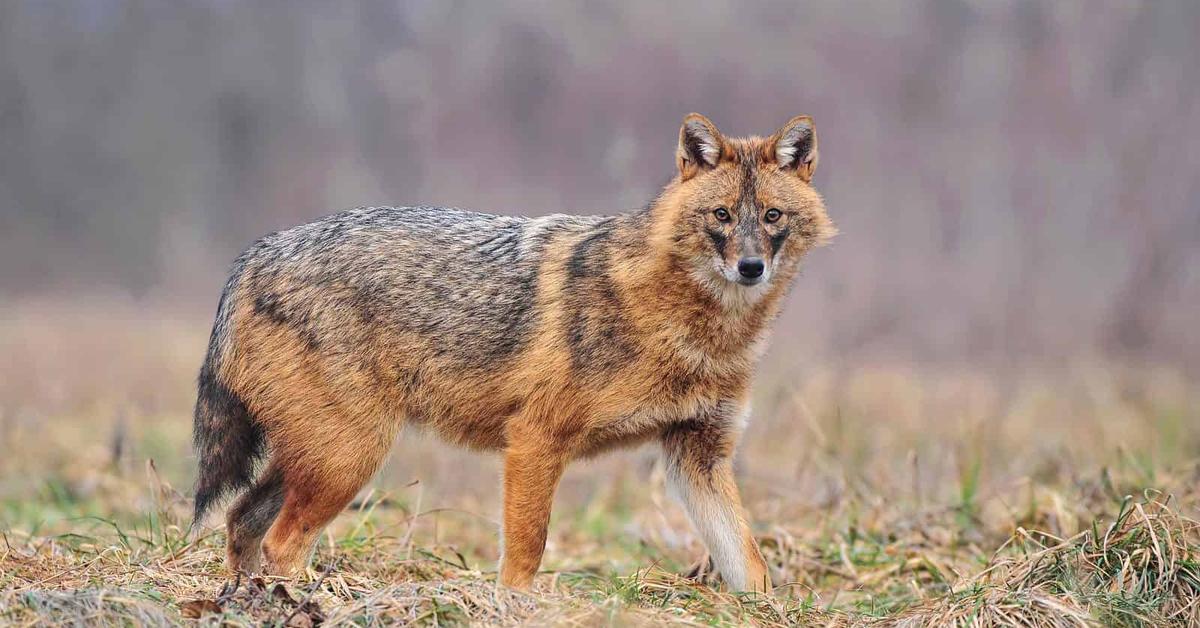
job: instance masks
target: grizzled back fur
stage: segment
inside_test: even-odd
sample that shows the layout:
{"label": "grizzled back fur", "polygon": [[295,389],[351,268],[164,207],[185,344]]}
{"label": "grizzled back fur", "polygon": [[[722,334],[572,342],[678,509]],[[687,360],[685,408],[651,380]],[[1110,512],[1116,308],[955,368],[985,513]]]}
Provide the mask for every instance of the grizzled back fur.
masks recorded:
{"label": "grizzled back fur", "polygon": [[[545,243],[557,235],[579,231],[603,222],[604,218],[557,215],[536,219],[492,215],[438,207],[378,207],[353,209],[259,239],[239,257],[222,294],[204,365],[201,369],[193,438],[204,468],[197,482],[194,521],[199,521],[211,504],[227,493],[251,485],[255,462],[265,454],[263,429],[240,395],[230,388],[222,374],[236,327],[234,302],[242,302],[254,319],[301,338],[307,350],[354,363],[355,368],[376,369],[385,358],[372,351],[375,334],[409,335],[427,340],[431,354],[465,370],[487,369],[517,353],[533,334],[537,273]],[[415,360],[407,364],[390,364],[387,380],[403,389],[416,390],[432,365]]]}

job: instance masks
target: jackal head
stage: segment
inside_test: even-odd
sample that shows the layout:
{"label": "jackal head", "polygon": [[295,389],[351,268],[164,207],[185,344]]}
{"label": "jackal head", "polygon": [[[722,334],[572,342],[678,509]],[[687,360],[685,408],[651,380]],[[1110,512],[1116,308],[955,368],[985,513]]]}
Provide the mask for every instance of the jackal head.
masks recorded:
{"label": "jackal head", "polygon": [[751,298],[765,290],[765,286],[791,277],[806,250],[821,244],[837,232],[826,214],[822,199],[810,184],[818,161],[817,137],[811,117],[796,116],[770,137],[726,138],[706,117],[694,113],[685,117],[680,131],[677,158],[678,175],[662,197],[670,209],[670,233],[675,253],[683,257],[700,280],[722,294]]}

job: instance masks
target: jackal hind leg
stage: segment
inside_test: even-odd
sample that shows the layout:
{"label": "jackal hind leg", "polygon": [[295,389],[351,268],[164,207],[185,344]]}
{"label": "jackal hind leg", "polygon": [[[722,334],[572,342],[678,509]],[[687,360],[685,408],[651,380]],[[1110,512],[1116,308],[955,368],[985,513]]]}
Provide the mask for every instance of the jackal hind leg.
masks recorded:
{"label": "jackal hind leg", "polygon": [[227,527],[226,563],[231,572],[238,573],[257,573],[261,566],[261,542],[268,529],[275,520],[283,504],[284,490],[284,477],[280,467],[270,463],[252,488],[241,496],[227,512]]}
{"label": "jackal hind leg", "polygon": [[282,442],[278,453],[284,476],[282,506],[262,545],[267,569],[272,574],[289,575],[298,572],[306,567],[319,534],[351,501],[358,492],[374,475],[390,448],[392,434],[363,434],[356,438],[353,429],[339,431],[336,438],[316,440],[310,438],[303,447],[287,448]]}

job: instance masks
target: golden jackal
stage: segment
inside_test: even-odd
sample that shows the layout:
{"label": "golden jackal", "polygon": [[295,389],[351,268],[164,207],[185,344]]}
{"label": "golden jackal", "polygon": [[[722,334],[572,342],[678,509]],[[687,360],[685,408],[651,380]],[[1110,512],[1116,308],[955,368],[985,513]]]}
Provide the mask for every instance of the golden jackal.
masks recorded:
{"label": "golden jackal", "polygon": [[[811,118],[798,116],[769,138],[726,138],[707,118],[693,113],[683,120],[676,157],[678,174],[644,210],[613,216],[508,217],[433,207],[359,208],[266,236],[239,256],[221,296],[205,362],[200,372],[194,436],[200,464],[195,503],[195,523],[222,494],[249,487],[228,512],[227,560],[230,570],[257,571],[262,557],[268,570],[282,574],[303,567],[320,532],[375,473],[403,423],[418,425],[462,446],[504,452],[502,584],[527,589],[542,560],[553,493],[566,464],[577,458],[653,439],[661,444],[672,489],[681,499],[726,583],[735,590],[769,589],[768,570],[747,523],[732,471],[734,449],[747,415],[748,389],[769,328],[806,252],[835,233],[819,195],[809,184],[817,164],[817,139]],[[268,459],[256,479],[254,463]]]}

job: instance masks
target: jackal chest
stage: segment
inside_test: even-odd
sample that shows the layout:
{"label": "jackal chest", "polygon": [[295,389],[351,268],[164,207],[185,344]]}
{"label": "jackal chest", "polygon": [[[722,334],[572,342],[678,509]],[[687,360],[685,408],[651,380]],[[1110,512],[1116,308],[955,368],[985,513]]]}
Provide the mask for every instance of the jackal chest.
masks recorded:
{"label": "jackal chest", "polygon": [[609,402],[596,406],[587,440],[589,454],[640,442],[657,437],[673,425],[715,412],[720,408],[741,405],[745,395],[745,378],[734,372],[693,371],[664,369],[657,372],[642,374],[638,382],[627,380],[609,387],[604,396]]}

